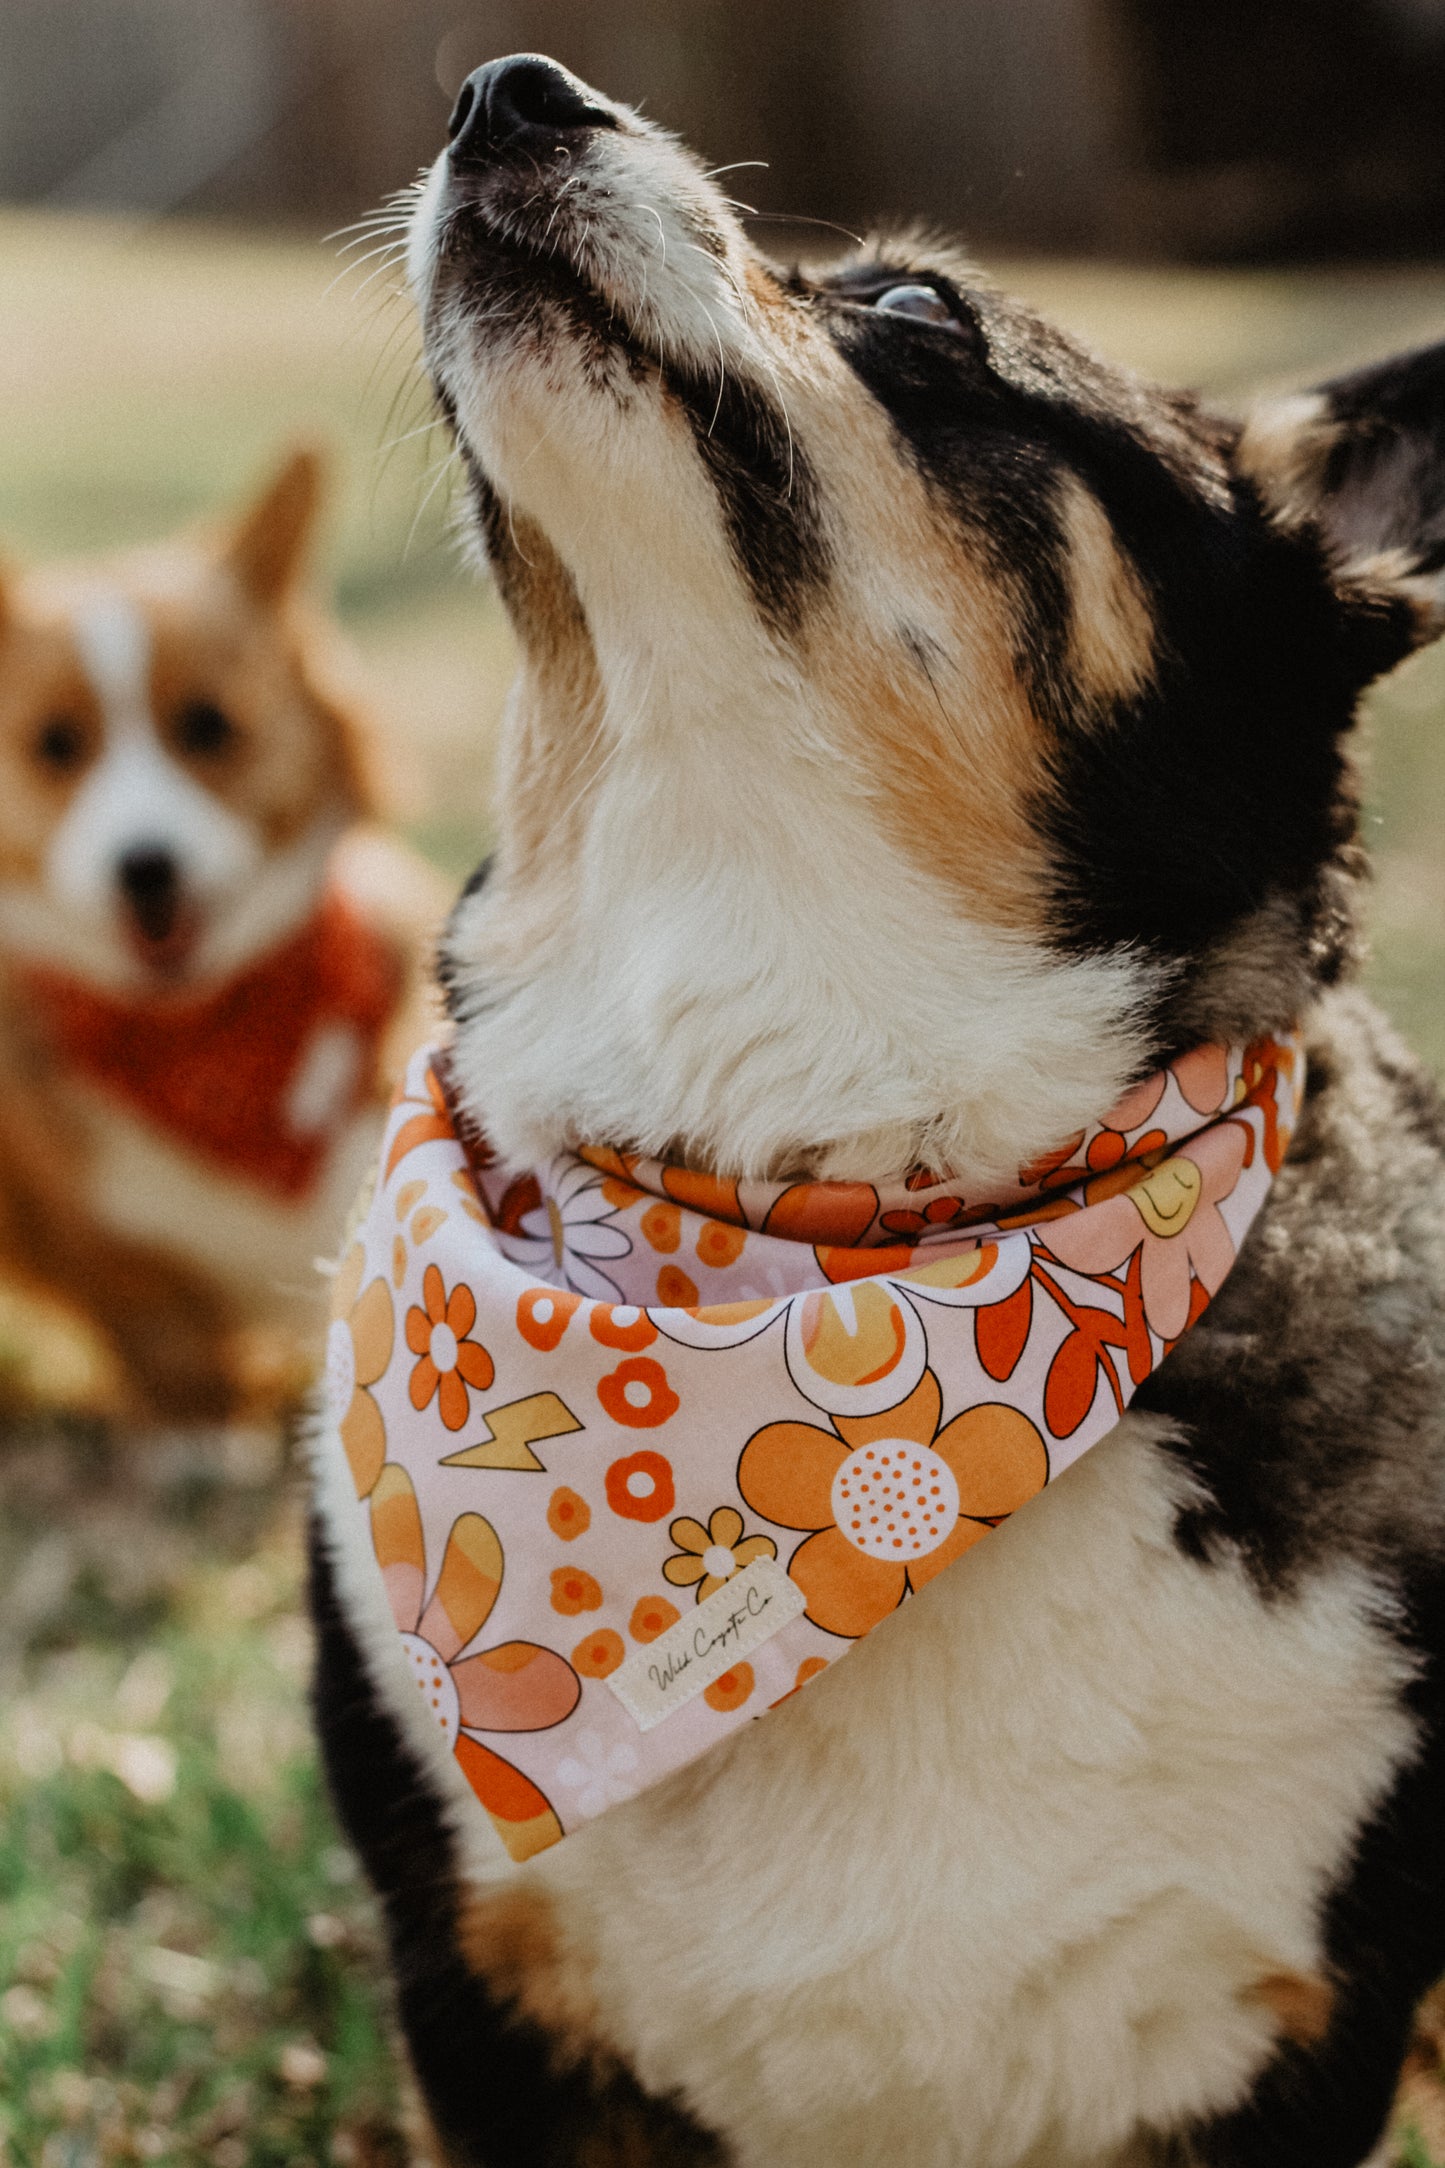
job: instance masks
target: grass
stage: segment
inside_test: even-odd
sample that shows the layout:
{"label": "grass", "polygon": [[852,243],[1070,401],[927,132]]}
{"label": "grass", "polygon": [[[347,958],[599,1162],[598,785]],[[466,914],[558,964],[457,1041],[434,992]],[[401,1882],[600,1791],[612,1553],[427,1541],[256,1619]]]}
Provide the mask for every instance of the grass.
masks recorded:
{"label": "grass", "polygon": [[[372,1911],[327,1811],[306,1720],[298,1490],[279,1441],[262,1435],[164,1439],[120,1449],[81,1428],[15,1437],[0,1447],[0,2164],[68,2168],[132,2160],[253,2168],[309,2163],[397,2167],[409,2154]],[[308,240],[0,214],[0,287],[7,299],[0,353],[0,535],[17,557],[121,544],[210,513],[248,488],[286,441],[318,437],[335,447],[340,480],[325,562],[402,776],[408,832],[453,873],[480,856],[488,825],[489,754],[512,659],[497,608],[458,567],[439,490],[419,514],[441,446],[426,435],[407,315],[331,284],[335,256]],[[1445,273],[1320,275],[1141,272],[1038,263],[1001,267],[1007,279],[1122,359],[1236,401],[1258,383],[1289,383],[1437,333],[1445,322]],[[1445,658],[1424,656],[1399,673],[1371,704],[1376,770],[1369,819],[1378,854],[1375,983],[1411,1037],[1445,1071],[1445,713]],[[1431,2011],[1405,2086],[1401,2164],[1445,2165],[1444,2007]]]}
{"label": "grass", "polygon": [[0,1631],[0,2158],[38,2168],[88,2168],[92,2162],[211,2162],[218,2168],[291,2168],[298,2163],[400,2164],[405,2158],[373,1917],[319,1786],[303,1698],[310,1648],[297,1608],[298,1506],[277,1439],[261,1434],[116,1446],[79,1429],[14,1442],[0,1470],[0,1575],[5,1591]]}

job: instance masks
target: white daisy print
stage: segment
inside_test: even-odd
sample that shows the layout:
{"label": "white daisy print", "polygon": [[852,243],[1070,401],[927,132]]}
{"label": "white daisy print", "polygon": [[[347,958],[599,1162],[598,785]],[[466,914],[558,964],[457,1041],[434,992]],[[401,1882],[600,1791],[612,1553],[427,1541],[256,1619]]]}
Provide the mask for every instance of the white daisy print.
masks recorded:
{"label": "white daisy print", "polygon": [[536,1203],[519,1216],[514,1232],[497,1232],[498,1245],[512,1261],[544,1271],[551,1266],[574,1292],[597,1301],[620,1302],[621,1290],[602,1268],[603,1264],[631,1254],[632,1240],[615,1221],[616,1209],[604,1193],[605,1177],[585,1163],[569,1157],[553,1162]]}
{"label": "white daisy print", "polygon": [[575,1739],[576,1752],[557,1763],[556,1778],[559,1784],[575,1795],[577,1813],[589,1818],[632,1796],[637,1788],[635,1777],[640,1762],[636,1749],[622,1741],[609,1746],[601,1734],[587,1729]]}

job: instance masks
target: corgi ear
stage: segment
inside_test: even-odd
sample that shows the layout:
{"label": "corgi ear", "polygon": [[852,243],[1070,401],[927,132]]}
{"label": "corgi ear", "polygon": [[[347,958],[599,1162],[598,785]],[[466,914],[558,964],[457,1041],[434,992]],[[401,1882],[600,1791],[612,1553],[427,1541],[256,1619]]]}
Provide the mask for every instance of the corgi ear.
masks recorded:
{"label": "corgi ear", "polygon": [[1319,532],[1340,583],[1371,599],[1393,621],[1399,656],[1445,631],[1445,346],[1445,342],[1328,382],[1314,391],[1263,402],[1247,420],[1237,459],[1285,526],[1311,525]]}
{"label": "corgi ear", "polygon": [[293,452],[262,493],[231,528],[223,546],[223,562],[245,592],[261,607],[275,607],[292,592],[304,569],[322,497],[323,463],[317,451],[304,447]]}

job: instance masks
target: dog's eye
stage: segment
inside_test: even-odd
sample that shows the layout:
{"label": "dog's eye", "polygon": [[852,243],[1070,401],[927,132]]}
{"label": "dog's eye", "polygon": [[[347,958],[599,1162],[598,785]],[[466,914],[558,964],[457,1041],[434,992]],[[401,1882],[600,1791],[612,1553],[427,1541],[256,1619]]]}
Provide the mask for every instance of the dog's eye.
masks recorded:
{"label": "dog's eye", "polygon": [[86,733],[81,723],[69,716],[55,716],[45,722],[34,741],[34,753],[41,764],[57,773],[69,772],[79,764],[86,750]]}
{"label": "dog's eye", "polygon": [[228,749],[238,733],[235,725],[222,709],[210,701],[199,700],[188,703],[176,717],[175,735],[180,751],[201,757],[214,756]]}
{"label": "dog's eye", "polygon": [[946,327],[959,328],[958,320],[948,302],[931,286],[909,283],[892,287],[879,296],[874,305],[878,311],[903,315]]}

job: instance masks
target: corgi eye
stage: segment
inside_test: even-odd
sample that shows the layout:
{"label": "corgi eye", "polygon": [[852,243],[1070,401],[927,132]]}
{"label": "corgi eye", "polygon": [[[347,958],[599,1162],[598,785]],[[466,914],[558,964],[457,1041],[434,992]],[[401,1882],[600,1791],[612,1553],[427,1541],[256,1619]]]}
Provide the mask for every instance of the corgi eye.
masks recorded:
{"label": "corgi eye", "polygon": [[45,721],[34,742],[34,753],[40,764],[58,774],[68,772],[78,766],[86,751],[86,734],[82,725],[72,717],[57,716]]}
{"label": "corgi eye", "polygon": [[176,742],[181,752],[202,757],[213,757],[228,749],[238,735],[237,727],[220,707],[209,701],[198,700],[186,704],[178,714],[174,728]]}
{"label": "corgi eye", "polygon": [[892,287],[879,296],[874,305],[877,311],[903,315],[953,329],[962,329],[948,302],[931,286],[909,283]]}

